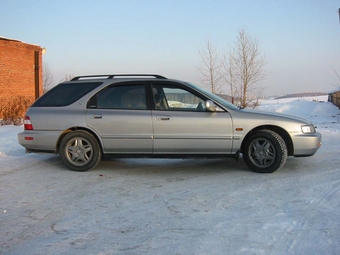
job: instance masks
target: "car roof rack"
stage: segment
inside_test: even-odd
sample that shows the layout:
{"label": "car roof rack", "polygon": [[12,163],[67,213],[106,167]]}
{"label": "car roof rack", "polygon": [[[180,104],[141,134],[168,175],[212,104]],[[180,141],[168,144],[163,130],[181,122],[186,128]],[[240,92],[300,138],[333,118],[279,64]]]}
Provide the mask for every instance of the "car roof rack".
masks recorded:
{"label": "car roof rack", "polygon": [[77,76],[71,79],[71,81],[83,80],[92,79],[110,79],[122,77],[142,77],[140,78],[147,77],[153,77],[157,79],[168,79],[165,77],[160,75],[154,74],[113,74],[115,75],[109,74],[111,75],[91,75],[81,76]]}

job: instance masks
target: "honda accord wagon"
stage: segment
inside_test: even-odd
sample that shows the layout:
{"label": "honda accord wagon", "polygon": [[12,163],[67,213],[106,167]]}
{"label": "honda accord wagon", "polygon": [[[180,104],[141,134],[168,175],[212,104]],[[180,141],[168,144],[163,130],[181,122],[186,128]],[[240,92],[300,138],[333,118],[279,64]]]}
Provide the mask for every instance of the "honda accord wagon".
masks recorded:
{"label": "honda accord wagon", "polygon": [[239,108],[221,98],[190,83],[166,78],[160,75],[130,74],[128,75],[107,75],[77,76],[70,81],[59,84],[35,101],[27,111],[24,121],[24,131],[18,134],[18,142],[29,152],[45,152],[59,154],[62,162],[71,170],[84,171],[95,168],[104,155],[112,157],[145,157],[164,158],[231,157],[237,159],[242,155],[245,163],[251,170],[261,173],[270,173],[281,168],[285,163],[288,156],[305,157],[314,155],[321,144],[321,135],[317,133],[313,124],[306,120],[291,116]]}

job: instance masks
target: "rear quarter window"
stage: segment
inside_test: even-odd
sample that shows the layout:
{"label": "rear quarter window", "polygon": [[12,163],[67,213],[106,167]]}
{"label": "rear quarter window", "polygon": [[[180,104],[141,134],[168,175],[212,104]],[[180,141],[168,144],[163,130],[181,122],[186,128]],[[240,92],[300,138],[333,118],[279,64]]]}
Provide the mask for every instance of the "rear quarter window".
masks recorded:
{"label": "rear quarter window", "polygon": [[58,85],[50,90],[36,101],[31,107],[52,107],[65,106],[69,105],[73,103],[91,91],[103,83],[97,82],[89,82],[85,83],[63,83]]}

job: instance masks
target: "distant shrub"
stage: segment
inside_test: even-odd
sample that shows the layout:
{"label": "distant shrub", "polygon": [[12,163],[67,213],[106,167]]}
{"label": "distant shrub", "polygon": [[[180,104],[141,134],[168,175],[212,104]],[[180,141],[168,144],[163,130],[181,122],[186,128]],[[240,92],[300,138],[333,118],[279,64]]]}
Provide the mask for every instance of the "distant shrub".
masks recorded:
{"label": "distant shrub", "polygon": [[23,96],[15,96],[17,97],[7,98],[1,98],[0,109],[0,125],[22,125],[25,113],[28,107],[32,104],[33,100],[32,98]]}

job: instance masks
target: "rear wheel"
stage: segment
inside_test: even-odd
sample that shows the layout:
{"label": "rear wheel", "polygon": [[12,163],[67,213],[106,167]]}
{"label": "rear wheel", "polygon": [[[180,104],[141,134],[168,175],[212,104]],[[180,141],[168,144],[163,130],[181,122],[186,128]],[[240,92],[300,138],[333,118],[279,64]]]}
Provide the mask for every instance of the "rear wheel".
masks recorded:
{"label": "rear wheel", "polygon": [[65,136],[61,142],[60,147],[60,156],[64,164],[70,169],[76,171],[86,171],[91,169],[95,167],[100,162],[102,154],[99,143],[95,137],[89,133],[85,131],[75,131],[69,133]]}
{"label": "rear wheel", "polygon": [[285,163],[287,159],[287,148],[285,143],[281,136],[274,132],[270,130],[261,130],[256,132],[249,137],[245,143],[243,154],[245,162],[249,168],[256,172],[261,173],[271,173],[277,170],[282,167]]}

